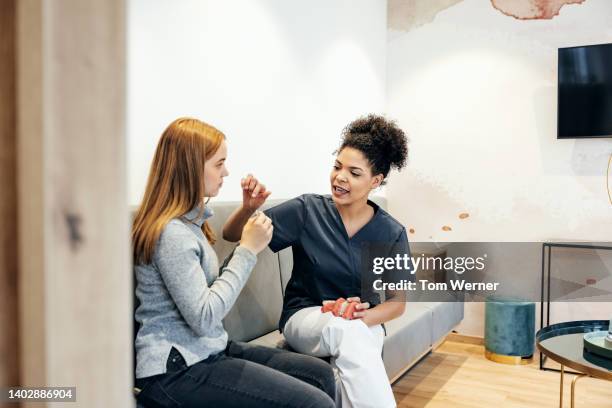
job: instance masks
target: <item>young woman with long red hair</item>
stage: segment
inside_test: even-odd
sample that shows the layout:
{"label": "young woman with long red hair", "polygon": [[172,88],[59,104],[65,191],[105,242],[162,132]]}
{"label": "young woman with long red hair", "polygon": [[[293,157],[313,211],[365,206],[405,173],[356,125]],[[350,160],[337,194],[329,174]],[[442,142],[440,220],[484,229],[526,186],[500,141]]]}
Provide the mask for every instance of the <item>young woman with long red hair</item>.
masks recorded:
{"label": "young woman with long red hair", "polygon": [[[135,314],[139,327],[136,338],[136,386],[141,389],[137,399],[147,407],[266,407],[271,406],[302,407],[332,407],[336,388],[330,366],[318,359],[282,350],[229,341],[222,322],[245,284],[257,260],[256,255],[269,244],[273,231],[271,220],[262,213],[250,218],[242,228],[240,242],[226,266],[220,271],[217,257],[210,244],[216,239],[206,220],[213,215],[205,200],[217,195],[228,172],[225,165],[227,150],[224,134],[214,127],[193,118],[180,118],[171,123],[160,138],[151,168],[144,197],[135,217],[132,230],[134,266],[137,284],[136,294],[140,302]],[[256,179],[250,178],[252,188],[242,204],[248,208],[258,208],[270,194]]]}

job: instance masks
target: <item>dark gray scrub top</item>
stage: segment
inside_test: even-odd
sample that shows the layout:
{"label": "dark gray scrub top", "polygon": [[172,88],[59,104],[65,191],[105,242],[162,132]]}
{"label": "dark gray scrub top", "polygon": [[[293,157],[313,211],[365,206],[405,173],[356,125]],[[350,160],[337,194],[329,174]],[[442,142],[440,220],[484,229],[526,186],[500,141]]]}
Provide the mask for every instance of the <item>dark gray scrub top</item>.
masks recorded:
{"label": "dark gray scrub top", "polygon": [[[362,276],[368,279],[377,277],[368,272],[367,266],[362,270],[362,248],[368,248],[372,245],[384,245],[387,256],[410,254],[405,228],[396,220],[376,204],[368,200],[368,204],[374,208],[374,214],[370,221],[351,238],[349,238],[339,213],[330,195],[305,194],[264,211],[272,220],[275,229],[269,247],[274,253],[291,246],[293,254],[293,268],[291,277],[286,288],[279,328],[281,332],[286,322],[294,313],[303,308],[322,305],[322,300],[334,300],[340,297],[360,296],[363,301],[369,301],[373,306],[380,303],[379,293],[362,293]],[[401,276],[407,276],[404,271]]]}

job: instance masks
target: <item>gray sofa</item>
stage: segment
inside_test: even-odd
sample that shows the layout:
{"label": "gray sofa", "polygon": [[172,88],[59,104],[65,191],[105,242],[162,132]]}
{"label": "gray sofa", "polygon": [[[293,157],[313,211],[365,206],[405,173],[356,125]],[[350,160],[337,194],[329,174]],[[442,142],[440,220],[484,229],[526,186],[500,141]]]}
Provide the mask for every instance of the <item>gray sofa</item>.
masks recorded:
{"label": "gray sofa", "polygon": [[[292,256],[290,248],[274,254],[268,248],[259,254],[257,264],[231,312],[225,317],[224,324],[231,340],[245,341],[272,347],[286,347],[283,337],[277,329],[282,306],[284,291],[292,270]],[[433,346],[442,341],[463,318],[464,308],[462,302],[408,302],[404,315],[386,324],[387,335],[384,342],[383,359],[389,379],[392,383],[423,357],[431,351]],[[224,222],[239,203],[234,202],[214,203],[210,203],[215,215],[210,220],[210,224],[217,235],[217,241],[214,247],[221,261],[228,256],[236,244],[223,241],[221,230]],[[375,199],[381,207],[386,208],[384,199]],[[266,205],[275,205],[278,201]]]}

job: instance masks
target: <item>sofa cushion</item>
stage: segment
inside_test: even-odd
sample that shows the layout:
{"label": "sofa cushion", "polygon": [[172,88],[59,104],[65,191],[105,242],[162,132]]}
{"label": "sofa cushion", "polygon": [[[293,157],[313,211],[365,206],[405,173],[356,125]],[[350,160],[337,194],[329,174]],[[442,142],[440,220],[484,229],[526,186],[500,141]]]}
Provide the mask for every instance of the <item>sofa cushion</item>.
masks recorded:
{"label": "sofa cushion", "polygon": [[431,347],[433,342],[432,335],[433,314],[432,310],[424,305],[417,303],[408,303],[404,314],[396,319],[390,321],[385,324],[387,335],[384,342],[383,357],[384,362],[388,376],[391,379],[399,373],[409,364]]}
{"label": "sofa cushion", "polygon": [[249,342],[252,344],[274,348],[289,349],[289,347],[283,335],[277,329],[265,335],[260,337],[259,337]]}
{"label": "sofa cushion", "polygon": [[[282,292],[278,256],[266,248],[259,254],[257,263],[236,302],[224,320],[224,325],[230,340],[249,341],[276,330],[282,309]],[[210,207],[214,210],[214,215],[210,220],[209,224],[217,236],[217,241],[214,248],[221,261],[227,257],[238,244],[222,240],[222,227],[229,216],[240,204],[236,202],[228,202],[218,203],[210,202]]]}
{"label": "sofa cushion", "polygon": [[293,259],[292,250],[290,247],[285,249],[278,252],[280,267],[281,280],[283,297],[284,297],[286,287],[288,282],[291,277],[293,265]]}
{"label": "sofa cushion", "polygon": [[463,302],[421,302],[422,305],[432,310],[433,315],[432,334],[432,339],[434,343],[440,340],[445,336],[463,320],[464,312]]}

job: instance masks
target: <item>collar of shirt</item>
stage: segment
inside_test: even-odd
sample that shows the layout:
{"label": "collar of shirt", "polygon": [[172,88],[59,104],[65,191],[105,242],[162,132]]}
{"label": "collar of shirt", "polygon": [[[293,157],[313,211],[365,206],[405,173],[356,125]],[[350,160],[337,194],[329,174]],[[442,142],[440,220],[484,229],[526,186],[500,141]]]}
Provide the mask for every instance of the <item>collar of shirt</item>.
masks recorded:
{"label": "collar of shirt", "polygon": [[189,213],[184,214],[183,218],[188,221],[201,227],[205,221],[213,215],[212,209],[208,206],[204,206],[204,210],[201,216],[200,215],[202,210],[200,205],[198,205],[188,212]]}

